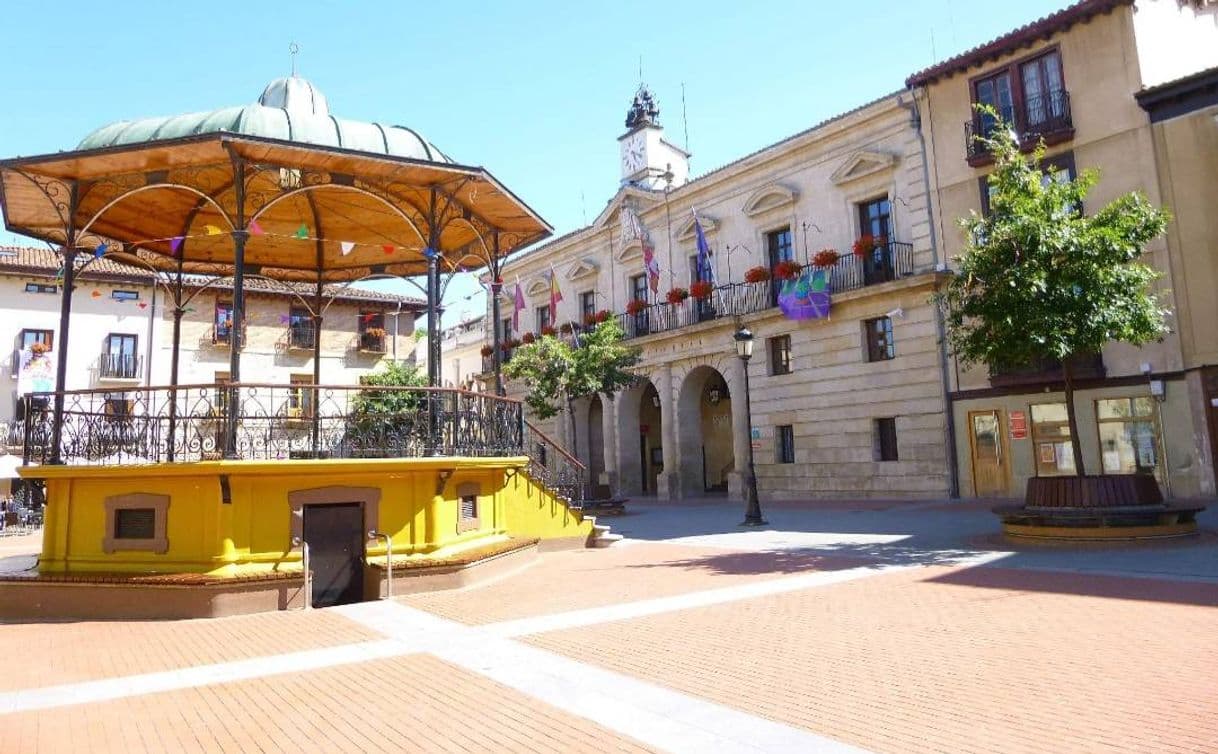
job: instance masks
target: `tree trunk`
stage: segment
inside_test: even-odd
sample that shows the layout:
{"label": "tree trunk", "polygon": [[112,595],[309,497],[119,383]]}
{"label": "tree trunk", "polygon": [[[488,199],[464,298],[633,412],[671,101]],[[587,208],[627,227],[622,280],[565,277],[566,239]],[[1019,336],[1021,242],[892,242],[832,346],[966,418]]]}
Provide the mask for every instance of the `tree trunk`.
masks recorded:
{"label": "tree trunk", "polygon": [[1068,423],[1070,433],[1072,454],[1078,477],[1086,476],[1081,447],[1078,425],[1075,408],[1073,378],[1069,358],[1064,358],[1062,362]]}
{"label": "tree trunk", "polygon": [[571,455],[578,459],[578,445],[577,436],[576,419],[573,408],[573,399],[567,395],[567,410],[570,418],[571,432]]}

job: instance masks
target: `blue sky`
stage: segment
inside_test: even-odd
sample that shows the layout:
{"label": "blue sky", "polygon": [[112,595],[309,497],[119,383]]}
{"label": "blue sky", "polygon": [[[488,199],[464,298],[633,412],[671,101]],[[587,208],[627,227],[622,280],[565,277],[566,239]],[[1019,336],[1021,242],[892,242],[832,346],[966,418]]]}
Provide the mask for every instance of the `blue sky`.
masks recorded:
{"label": "blue sky", "polygon": [[[114,120],[212,109],[255,101],[266,82],[289,71],[289,42],[299,43],[298,69],[326,94],[337,116],[410,125],[458,161],[488,167],[563,234],[594,217],[618,188],[618,142],[627,106],[638,84],[639,56],[646,82],[658,96],[669,140],[682,143],[681,84],[685,84],[692,168],[696,176],[856,105],[900,88],[908,74],[1062,7],[1066,0],[1024,0],[1020,3],[886,0],[858,3],[758,0],[751,2],[482,3],[478,2],[175,2],[128,0],[106,3],[5,0],[0,9],[6,54],[0,72],[0,157],[68,150],[92,129]],[[481,311],[472,278],[452,285],[446,320]],[[2,232],[0,244],[23,240]]]}

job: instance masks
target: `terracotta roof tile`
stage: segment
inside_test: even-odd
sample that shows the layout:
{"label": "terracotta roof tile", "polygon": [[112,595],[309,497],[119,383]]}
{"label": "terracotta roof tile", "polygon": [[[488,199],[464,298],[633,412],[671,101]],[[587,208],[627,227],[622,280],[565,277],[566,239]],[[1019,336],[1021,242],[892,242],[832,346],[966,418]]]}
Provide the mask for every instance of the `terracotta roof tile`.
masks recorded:
{"label": "terracotta roof tile", "polygon": [[1018,28],[999,37],[916,73],[906,79],[906,85],[910,87],[927,85],[940,78],[952,75],[970,67],[1012,52],[1055,33],[1065,30],[1078,23],[1086,22],[1095,16],[1107,13],[1118,7],[1133,4],[1135,0],[1082,0],[1061,10]]}

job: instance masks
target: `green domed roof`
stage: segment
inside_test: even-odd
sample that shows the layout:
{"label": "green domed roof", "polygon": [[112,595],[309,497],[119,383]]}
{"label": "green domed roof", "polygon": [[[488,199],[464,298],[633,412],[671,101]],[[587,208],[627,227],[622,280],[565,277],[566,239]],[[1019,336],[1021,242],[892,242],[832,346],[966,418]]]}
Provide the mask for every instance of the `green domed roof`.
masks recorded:
{"label": "green domed roof", "polygon": [[277,79],[268,84],[257,103],[196,113],[116,122],[97,129],[84,138],[77,148],[82,150],[165,140],[207,133],[225,132],[438,162],[452,162],[449,158],[413,130],[407,127],[342,119],[329,114],[326,98],[314,85],[302,78],[293,76]]}

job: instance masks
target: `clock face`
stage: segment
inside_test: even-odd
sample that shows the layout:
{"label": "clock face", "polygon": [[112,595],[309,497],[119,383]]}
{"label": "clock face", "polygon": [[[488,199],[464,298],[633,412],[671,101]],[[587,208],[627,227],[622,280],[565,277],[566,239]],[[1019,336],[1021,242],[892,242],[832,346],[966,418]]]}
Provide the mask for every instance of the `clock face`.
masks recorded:
{"label": "clock face", "polygon": [[622,143],[622,164],[624,174],[629,175],[637,171],[643,167],[645,155],[644,150],[644,141],[641,133],[634,135]]}

